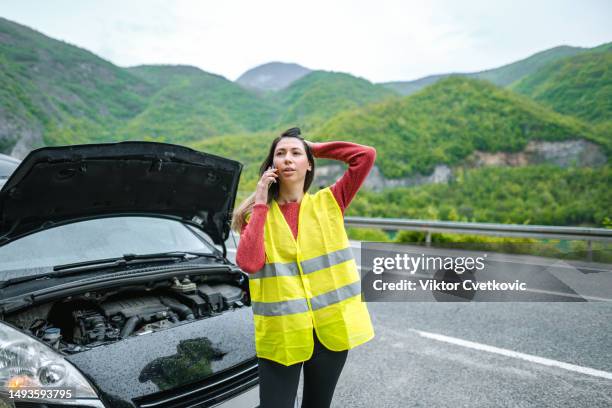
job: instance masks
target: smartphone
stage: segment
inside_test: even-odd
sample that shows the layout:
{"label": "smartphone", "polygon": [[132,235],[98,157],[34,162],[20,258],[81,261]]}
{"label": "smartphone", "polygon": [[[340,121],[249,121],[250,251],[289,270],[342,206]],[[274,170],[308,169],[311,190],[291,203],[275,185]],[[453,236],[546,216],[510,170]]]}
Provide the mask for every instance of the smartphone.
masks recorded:
{"label": "smartphone", "polygon": [[[271,167],[273,171],[275,169],[276,169],[275,165],[273,163]],[[275,183],[278,181],[275,179],[274,178],[273,183]],[[271,186],[272,183],[270,183],[268,187]]]}

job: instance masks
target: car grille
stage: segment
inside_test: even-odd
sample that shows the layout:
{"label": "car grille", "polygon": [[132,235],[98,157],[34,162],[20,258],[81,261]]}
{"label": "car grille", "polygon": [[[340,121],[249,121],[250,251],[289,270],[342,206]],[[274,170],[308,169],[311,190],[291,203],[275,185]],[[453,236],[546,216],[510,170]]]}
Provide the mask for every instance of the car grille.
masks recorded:
{"label": "car grille", "polygon": [[134,404],[141,408],[203,408],[213,406],[244,392],[259,383],[257,359],[255,358],[247,362],[216,374],[199,383],[178,389],[174,389],[153,394],[138,398],[133,400]]}

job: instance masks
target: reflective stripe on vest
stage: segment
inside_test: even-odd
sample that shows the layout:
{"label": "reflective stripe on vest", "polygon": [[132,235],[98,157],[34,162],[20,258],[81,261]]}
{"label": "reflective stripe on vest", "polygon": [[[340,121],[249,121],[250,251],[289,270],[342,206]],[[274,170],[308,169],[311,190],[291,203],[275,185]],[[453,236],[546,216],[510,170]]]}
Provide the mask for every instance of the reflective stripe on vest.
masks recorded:
{"label": "reflective stripe on vest", "polygon": [[[353,259],[352,249],[349,247],[331,253],[322,255],[318,257],[312,258],[301,262],[302,272],[305,274],[313,272]],[[250,276],[250,279],[257,279],[269,277],[288,276],[295,276],[299,275],[299,270],[297,262],[291,262],[287,263],[266,263],[263,268]]]}
{"label": "reflective stripe on vest", "polygon": [[[305,299],[299,299],[276,302],[252,302],[253,313],[257,315],[270,316],[277,316],[307,312],[309,311],[307,300]],[[340,288],[314,297],[310,299],[311,305],[313,310],[317,310],[357,295],[361,294],[361,286],[359,281]]]}

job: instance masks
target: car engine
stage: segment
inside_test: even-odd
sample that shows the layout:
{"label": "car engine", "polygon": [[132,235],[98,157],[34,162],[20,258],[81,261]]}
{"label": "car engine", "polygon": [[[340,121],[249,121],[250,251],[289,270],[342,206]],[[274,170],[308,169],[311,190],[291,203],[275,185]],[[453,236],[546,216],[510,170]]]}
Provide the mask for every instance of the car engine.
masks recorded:
{"label": "car engine", "polygon": [[196,319],[208,318],[250,304],[247,287],[243,284],[220,282],[193,282],[187,277],[180,278],[174,277],[169,284],[150,287],[126,287],[119,289],[105,291],[87,292],[77,296],[73,296],[54,302],[39,305],[5,317],[6,321],[29,332],[42,340],[52,347],[66,353],[76,353],[133,336],[140,335],[169,328]]}

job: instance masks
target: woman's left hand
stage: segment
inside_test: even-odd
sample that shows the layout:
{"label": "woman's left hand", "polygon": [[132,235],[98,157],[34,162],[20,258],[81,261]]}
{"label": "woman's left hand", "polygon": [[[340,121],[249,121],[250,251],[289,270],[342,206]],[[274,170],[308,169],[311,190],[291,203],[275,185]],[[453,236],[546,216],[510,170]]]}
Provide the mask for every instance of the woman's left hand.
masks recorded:
{"label": "woman's left hand", "polygon": [[313,147],[313,142],[311,142],[305,139],[303,139],[306,144],[307,144],[310,149],[314,148]]}

